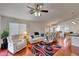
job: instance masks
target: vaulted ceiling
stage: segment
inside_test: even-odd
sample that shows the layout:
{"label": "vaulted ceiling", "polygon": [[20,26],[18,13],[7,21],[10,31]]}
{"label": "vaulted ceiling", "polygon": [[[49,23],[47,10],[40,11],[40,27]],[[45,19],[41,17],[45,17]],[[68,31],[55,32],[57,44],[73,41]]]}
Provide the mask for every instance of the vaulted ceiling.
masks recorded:
{"label": "vaulted ceiling", "polygon": [[74,14],[78,16],[79,16],[79,4],[75,3],[44,3],[43,9],[49,10],[48,11],[48,13],[41,13],[41,16],[35,16],[30,14],[29,11],[29,9],[25,6],[30,6],[34,7],[34,4],[32,3],[0,3],[0,15],[11,17],[19,19],[21,19],[33,21],[47,22],[51,22],[52,21],[56,23],[57,22],[62,21],[68,19],[72,17],[72,11],[74,11]]}

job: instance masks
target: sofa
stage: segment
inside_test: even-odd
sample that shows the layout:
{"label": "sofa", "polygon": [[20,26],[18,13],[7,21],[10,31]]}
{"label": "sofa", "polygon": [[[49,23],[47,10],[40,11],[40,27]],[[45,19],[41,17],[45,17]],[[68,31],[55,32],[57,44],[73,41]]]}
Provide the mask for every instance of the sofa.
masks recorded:
{"label": "sofa", "polygon": [[13,54],[14,54],[19,51],[26,47],[26,43],[27,45],[26,41],[22,35],[11,35],[13,36],[9,36],[8,39],[8,51],[12,53]]}
{"label": "sofa", "polygon": [[30,38],[29,42],[32,43],[36,43],[42,41],[46,40],[45,39],[44,37],[37,37],[35,38]]}

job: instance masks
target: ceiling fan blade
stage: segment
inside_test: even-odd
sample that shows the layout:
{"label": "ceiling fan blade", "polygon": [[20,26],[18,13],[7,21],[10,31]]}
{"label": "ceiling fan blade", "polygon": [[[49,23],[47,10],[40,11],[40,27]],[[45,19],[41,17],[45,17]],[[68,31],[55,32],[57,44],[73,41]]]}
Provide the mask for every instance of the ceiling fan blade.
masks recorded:
{"label": "ceiling fan blade", "polygon": [[32,10],[28,11],[31,13],[29,14],[34,14],[36,12]]}
{"label": "ceiling fan blade", "polygon": [[35,9],[29,6],[27,6],[27,8],[34,10]]}
{"label": "ceiling fan blade", "polygon": [[41,10],[41,12],[49,13],[48,12],[48,10]]}

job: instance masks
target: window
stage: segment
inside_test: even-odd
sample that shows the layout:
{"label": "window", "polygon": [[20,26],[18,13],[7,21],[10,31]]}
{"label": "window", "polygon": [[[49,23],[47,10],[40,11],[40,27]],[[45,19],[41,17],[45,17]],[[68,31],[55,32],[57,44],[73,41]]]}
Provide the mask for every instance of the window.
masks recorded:
{"label": "window", "polygon": [[16,35],[21,34],[26,31],[26,24],[14,23],[10,23],[9,26],[10,35]]}
{"label": "window", "polygon": [[60,27],[61,28],[59,24],[56,28],[56,31],[60,31]]}

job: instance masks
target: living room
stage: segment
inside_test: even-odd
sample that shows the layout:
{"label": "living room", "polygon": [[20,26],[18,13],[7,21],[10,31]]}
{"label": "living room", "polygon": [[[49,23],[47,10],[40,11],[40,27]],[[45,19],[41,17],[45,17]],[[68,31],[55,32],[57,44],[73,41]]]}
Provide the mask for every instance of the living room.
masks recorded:
{"label": "living room", "polygon": [[[0,38],[1,36],[0,43],[0,56],[70,56],[77,55],[75,56],[79,55],[78,51],[79,47],[78,43],[79,41],[77,40],[79,37],[77,37],[79,34],[78,32],[79,30],[78,26],[79,22],[79,13],[78,15],[79,9],[79,4],[75,4],[65,3],[64,4],[60,3],[61,4],[57,3],[35,3],[37,4],[33,3],[18,3],[20,4],[16,3],[4,3],[0,4]],[[4,42],[4,40],[5,42],[7,38],[7,43]],[[41,47],[36,47],[39,46]],[[66,48],[66,52],[65,50]],[[31,10],[32,9],[34,10]],[[75,50],[77,51],[74,51]]]}

